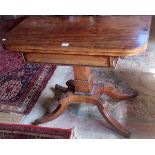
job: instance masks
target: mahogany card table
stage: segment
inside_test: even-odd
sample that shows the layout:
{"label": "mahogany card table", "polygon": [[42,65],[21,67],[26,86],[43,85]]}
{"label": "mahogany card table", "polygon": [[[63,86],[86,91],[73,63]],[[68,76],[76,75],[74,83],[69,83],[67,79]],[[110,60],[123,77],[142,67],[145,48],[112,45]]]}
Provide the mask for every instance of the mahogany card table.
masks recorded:
{"label": "mahogany card table", "polygon": [[30,16],[23,21],[10,31],[2,40],[5,48],[15,52],[23,52],[26,61],[38,63],[51,63],[65,65],[73,65],[74,78],[66,82],[66,88],[56,84],[55,89],[55,95],[58,100],[58,105],[54,111],[47,115],[34,121],[33,124],[37,125],[55,119],[65,111],[70,103],[88,103],[96,105],[103,118],[112,126],[114,130],[125,137],[129,137],[131,133],[116,120],[112,117],[108,111],[108,107],[104,105],[104,100],[100,98],[103,92],[104,93],[115,99],[124,100],[138,96],[136,92],[128,93],[119,92],[111,83],[104,86],[93,84],[91,71],[89,67],[110,67],[114,65],[115,61],[118,57],[129,56],[133,56],[146,51],[149,34],[151,20],[151,16]]}

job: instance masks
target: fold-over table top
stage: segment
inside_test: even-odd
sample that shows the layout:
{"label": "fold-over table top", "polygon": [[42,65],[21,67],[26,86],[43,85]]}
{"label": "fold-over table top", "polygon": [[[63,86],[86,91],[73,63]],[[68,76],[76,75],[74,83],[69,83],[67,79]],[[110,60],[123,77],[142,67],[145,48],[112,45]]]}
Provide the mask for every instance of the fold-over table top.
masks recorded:
{"label": "fold-over table top", "polygon": [[18,51],[34,53],[51,53],[68,55],[69,54],[76,55],[113,56],[130,56],[135,55],[144,51],[146,47],[148,39],[151,20],[151,16],[30,16],[23,21],[8,33],[3,40],[6,48],[13,51]]}

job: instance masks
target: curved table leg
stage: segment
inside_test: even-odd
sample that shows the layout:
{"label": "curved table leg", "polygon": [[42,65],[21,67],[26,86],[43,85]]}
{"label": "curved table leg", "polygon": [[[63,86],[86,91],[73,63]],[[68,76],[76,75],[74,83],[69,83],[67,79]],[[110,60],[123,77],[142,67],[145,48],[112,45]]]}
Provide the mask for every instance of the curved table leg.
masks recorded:
{"label": "curved table leg", "polygon": [[128,138],[130,137],[131,133],[127,130],[115,119],[110,115],[108,110],[106,106],[105,108],[100,102],[98,105],[99,106],[97,106],[99,111],[106,121],[120,134],[125,137]]}
{"label": "curved table leg", "polygon": [[101,93],[103,93],[103,92],[111,95],[118,99],[126,99],[130,97],[132,97],[135,95],[130,96],[125,94],[123,95],[114,91],[112,85],[106,86],[104,88],[102,87],[97,87],[92,95],[93,96],[81,95],[74,95],[75,88],[73,82],[75,81],[70,80],[70,81],[65,84],[69,87],[67,88],[56,85],[57,97],[58,101],[59,99],[59,104],[55,110],[51,113],[41,118],[34,121],[33,124],[35,125],[44,123],[52,120],[56,118],[62,114],[67,108],[69,104],[74,103],[88,103],[93,104],[97,106],[99,111],[106,121],[120,134],[125,137],[129,137],[130,136],[130,132],[125,129],[121,124],[110,115],[107,108],[105,107],[104,106],[100,100],[98,99]]}
{"label": "curved table leg", "polygon": [[70,80],[66,82],[67,88],[59,85],[57,83],[55,86],[55,96],[56,100],[60,101],[58,102],[59,104],[54,111],[47,115],[35,120],[36,121],[32,122],[33,125],[37,125],[40,124],[45,123],[54,119],[61,115],[67,108],[68,106],[68,102],[69,102],[67,97],[65,97],[69,95],[73,95],[74,91],[75,93],[74,81],[72,80]]}
{"label": "curved table leg", "polygon": [[129,94],[127,93],[123,93],[117,90],[112,84],[108,84],[108,85],[102,87],[102,93],[104,93],[114,99],[123,100],[124,100],[136,97],[138,96],[138,92],[134,91],[133,92]]}
{"label": "curved table leg", "polygon": [[129,138],[131,133],[124,128],[121,124],[110,115],[107,108],[105,107],[104,106],[99,100],[92,96],[84,96],[74,95],[70,95],[72,96],[68,96],[67,98],[61,100],[61,102],[65,104],[68,103],[66,104],[75,103],[80,103],[87,102],[85,103],[95,104],[98,108],[99,111],[106,121],[120,134],[125,137]]}
{"label": "curved table leg", "polygon": [[63,112],[67,109],[68,105],[66,104],[59,104],[54,111],[47,115],[35,120],[35,121],[31,124],[36,125],[40,124],[45,123],[54,119],[61,115],[63,113],[65,113]]}

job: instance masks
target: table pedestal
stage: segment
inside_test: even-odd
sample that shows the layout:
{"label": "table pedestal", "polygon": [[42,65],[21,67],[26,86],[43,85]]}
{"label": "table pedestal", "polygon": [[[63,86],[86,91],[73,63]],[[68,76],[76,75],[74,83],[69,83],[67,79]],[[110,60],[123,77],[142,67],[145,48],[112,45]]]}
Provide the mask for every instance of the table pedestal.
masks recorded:
{"label": "table pedestal", "polygon": [[82,103],[87,103],[91,104],[96,105],[99,111],[105,120],[120,134],[125,137],[129,137],[130,136],[130,132],[125,129],[121,124],[110,115],[107,106],[105,106],[104,102],[105,101],[99,97],[104,93],[109,96],[115,99],[122,100],[132,98],[137,96],[137,93],[128,94],[124,94],[116,90],[112,84],[108,84],[105,86],[94,85],[92,81],[92,75],[89,67],[77,66],[73,66],[74,76],[74,80],[70,80],[66,82],[67,87],[63,87],[59,85],[55,84],[55,97],[57,98],[58,102],[58,106],[56,107],[54,111],[47,115],[42,117],[43,118],[38,119],[33,122],[34,125],[41,124],[52,120],[56,118],[62,114],[67,108],[69,104],[77,103],[81,104]]}

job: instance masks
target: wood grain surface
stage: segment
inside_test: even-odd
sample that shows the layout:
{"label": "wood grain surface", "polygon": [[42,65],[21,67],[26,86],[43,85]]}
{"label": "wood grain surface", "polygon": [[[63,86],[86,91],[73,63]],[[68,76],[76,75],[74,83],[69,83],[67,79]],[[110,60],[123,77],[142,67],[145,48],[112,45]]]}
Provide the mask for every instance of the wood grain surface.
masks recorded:
{"label": "wood grain surface", "polygon": [[44,53],[75,55],[91,55],[98,56],[96,55],[105,56],[130,56],[135,55],[142,52],[146,49],[148,40],[151,20],[151,16],[31,16],[26,19],[18,25],[6,35],[3,42],[6,48],[15,51],[19,51],[33,53],[39,53],[46,54]]}

